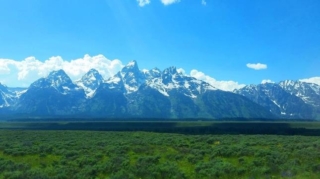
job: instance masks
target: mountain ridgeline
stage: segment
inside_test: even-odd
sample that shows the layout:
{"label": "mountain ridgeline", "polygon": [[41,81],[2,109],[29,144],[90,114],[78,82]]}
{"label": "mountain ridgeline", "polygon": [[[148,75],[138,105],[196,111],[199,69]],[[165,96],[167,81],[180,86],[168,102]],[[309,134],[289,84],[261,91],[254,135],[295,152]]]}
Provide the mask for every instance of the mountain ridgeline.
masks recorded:
{"label": "mountain ridgeline", "polygon": [[222,91],[207,83],[179,72],[175,67],[170,67],[162,71],[156,68],[149,70],[140,70],[135,60],[125,66],[122,70],[109,79],[104,79],[97,70],[91,69],[79,81],[73,81],[63,70],[53,71],[45,78],[41,78],[33,83],[26,89],[15,90],[0,84],[0,116],[53,117],[75,117],[112,118],[150,118],[183,119],[190,118],[199,119],[203,118],[210,119],[236,118],[255,119],[278,119],[282,118],[299,119],[320,119],[320,89],[319,85],[295,81],[284,81],[277,84],[271,83],[256,85],[250,85],[233,92]]}

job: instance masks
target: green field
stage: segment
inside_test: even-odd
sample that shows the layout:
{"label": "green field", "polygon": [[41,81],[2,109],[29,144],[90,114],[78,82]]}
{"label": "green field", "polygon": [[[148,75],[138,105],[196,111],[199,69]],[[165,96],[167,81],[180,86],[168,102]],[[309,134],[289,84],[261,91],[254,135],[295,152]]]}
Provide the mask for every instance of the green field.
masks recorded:
{"label": "green field", "polygon": [[316,136],[303,136],[297,135],[293,136],[273,135],[192,135],[165,133],[143,132],[86,131],[68,130],[0,130],[0,178],[19,178],[23,179],[32,178],[59,178],[63,179],[82,178],[86,179],[93,178],[110,178],[114,179],[147,178],[221,178],[225,179],[236,178],[243,179],[277,178],[318,179],[320,175],[320,138]]}

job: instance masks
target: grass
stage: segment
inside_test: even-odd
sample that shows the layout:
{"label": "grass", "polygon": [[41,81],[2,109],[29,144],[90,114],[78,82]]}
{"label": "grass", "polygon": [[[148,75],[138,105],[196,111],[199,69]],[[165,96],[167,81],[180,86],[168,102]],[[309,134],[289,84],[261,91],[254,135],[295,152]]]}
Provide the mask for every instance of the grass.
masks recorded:
{"label": "grass", "polygon": [[301,178],[316,179],[320,174],[320,137],[312,136],[254,135],[190,135],[166,133],[142,132],[80,131],[48,130],[0,130],[0,178],[82,178],[237,178],[241,179],[254,178]]}

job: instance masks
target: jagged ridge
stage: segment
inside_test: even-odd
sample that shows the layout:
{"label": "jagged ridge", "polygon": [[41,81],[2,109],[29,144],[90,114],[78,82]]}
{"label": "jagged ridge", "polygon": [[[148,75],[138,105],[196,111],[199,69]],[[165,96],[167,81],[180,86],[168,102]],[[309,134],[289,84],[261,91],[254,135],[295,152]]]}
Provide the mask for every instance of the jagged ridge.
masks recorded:
{"label": "jagged ridge", "polygon": [[0,84],[0,108],[10,109],[13,114],[25,114],[30,116],[39,115],[65,115],[69,116],[80,115],[84,115],[100,117],[142,117],[165,118],[235,118],[239,117],[244,118],[291,118],[314,119],[320,118],[318,114],[320,104],[320,87],[315,84],[287,80],[277,84],[271,83],[256,85],[249,85],[232,93],[219,90],[205,82],[178,72],[176,67],[170,67],[161,71],[156,68],[149,70],[140,70],[136,61],[131,61],[115,75],[105,80],[97,70],[93,69],[89,70],[80,80],[73,82],[63,70],[53,71],[46,78],[42,78],[32,83],[27,90],[12,92],[7,87]]}

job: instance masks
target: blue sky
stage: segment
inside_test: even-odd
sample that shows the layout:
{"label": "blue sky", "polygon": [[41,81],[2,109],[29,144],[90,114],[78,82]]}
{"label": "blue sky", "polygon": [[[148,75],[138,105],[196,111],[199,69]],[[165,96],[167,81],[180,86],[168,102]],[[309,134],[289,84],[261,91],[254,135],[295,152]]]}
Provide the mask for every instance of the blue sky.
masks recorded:
{"label": "blue sky", "polygon": [[[149,69],[156,67],[163,69],[170,66],[176,66],[184,69],[188,75],[193,68],[217,80],[231,80],[244,84],[259,83],[266,78],[276,82],[285,79],[300,79],[320,76],[320,0],[279,0],[259,1],[245,0],[241,1],[229,0],[206,0],[205,4],[200,0],[183,0],[170,4],[164,4],[165,0],[153,0],[141,7],[136,0],[97,0],[93,1],[63,0],[48,1],[30,0],[20,0],[18,1],[0,1],[0,59],[10,59],[20,62],[31,56],[43,62],[53,56],[60,56],[65,62],[80,58],[87,54],[94,56],[101,54],[110,60],[119,59],[121,64],[125,64],[132,60],[138,61],[139,67]],[[9,85],[27,85],[28,81],[17,80],[17,73],[28,73],[28,69],[4,70],[4,61],[0,61],[0,81]],[[255,70],[247,67],[248,62],[254,64],[259,63],[267,65],[267,69]],[[166,0],[168,2],[175,0]]]}

